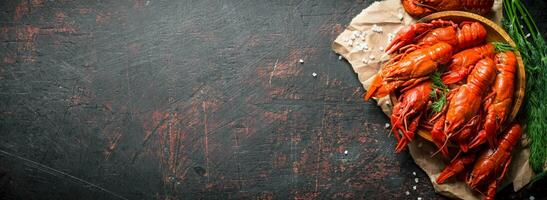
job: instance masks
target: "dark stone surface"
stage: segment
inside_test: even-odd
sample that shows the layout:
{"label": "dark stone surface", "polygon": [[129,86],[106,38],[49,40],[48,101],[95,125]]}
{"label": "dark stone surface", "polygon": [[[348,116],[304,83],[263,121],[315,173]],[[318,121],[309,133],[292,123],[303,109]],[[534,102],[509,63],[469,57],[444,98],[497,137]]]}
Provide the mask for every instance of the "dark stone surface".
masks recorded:
{"label": "dark stone surface", "polygon": [[[229,1],[207,0],[194,1],[158,0],[80,1],[68,0],[7,0],[0,2],[0,196],[4,199],[375,199],[444,199],[435,194],[425,175],[413,162],[407,153],[394,154],[394,141],[383,126],[388,120],[374,104],[363,102],[361,86],[347,62],[339,61],[329,45],[356,14],[372,1],[254,0]],[[505,189],[501,198],[527,198],[531,194],[540,197],[542,191],[536,186],[518,193]],[[535,2],[533,8],[541,27],[547,27],[544,15],[545,3]],[[416,172],[420,182],[416,185],[412,172]],[[297,63],[300,58],[304,59],[304,64]]]}

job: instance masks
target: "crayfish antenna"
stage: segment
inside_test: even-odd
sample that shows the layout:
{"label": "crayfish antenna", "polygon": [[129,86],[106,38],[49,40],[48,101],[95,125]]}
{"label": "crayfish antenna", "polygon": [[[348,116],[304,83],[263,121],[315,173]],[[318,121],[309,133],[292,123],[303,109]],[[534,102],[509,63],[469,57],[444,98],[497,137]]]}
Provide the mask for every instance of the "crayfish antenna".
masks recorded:
{"label": "crayfish antenna", "polygon": [[445,140],[443,145],[440,147],[439,148],[436,152],[433,153],[431,157],[435,156],[437,154],[440,152],[446,157],[450,157],[450,155],[448,151],[447,145],[450,137],[450,134]]}

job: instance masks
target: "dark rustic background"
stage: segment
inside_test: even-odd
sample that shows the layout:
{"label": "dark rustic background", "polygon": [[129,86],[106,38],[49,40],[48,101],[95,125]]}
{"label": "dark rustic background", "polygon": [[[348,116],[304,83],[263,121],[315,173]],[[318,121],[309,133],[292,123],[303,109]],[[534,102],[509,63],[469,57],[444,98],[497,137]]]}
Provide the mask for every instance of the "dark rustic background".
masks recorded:
{"label": "dark rustic background", "polygon": [[[425,174],[417,168],[407,153],[394,154],[394,141],[383,126],[388,120],[373,103],[364,103],[361,97],[363,90],[347,62],[339,61],[330,48],[331,43],[349,21],[373,1],[330,0],[326,1],[298,0],[271,1],[263,0],[148,0],[85,1],[67,0],[2,0],[0,4],[0,195],[3,199],[306,199],[406,198],[443,199],[435,194]],[[500,198],[527,198],[531,193],[538,199],[545,196],[537,186],[517,193],[506,188]],[[530,5],[544,33],[547,26],[544,10],[546,6],[542,1]],[[419,183],[414,182],[413,172],[417,172]]]}

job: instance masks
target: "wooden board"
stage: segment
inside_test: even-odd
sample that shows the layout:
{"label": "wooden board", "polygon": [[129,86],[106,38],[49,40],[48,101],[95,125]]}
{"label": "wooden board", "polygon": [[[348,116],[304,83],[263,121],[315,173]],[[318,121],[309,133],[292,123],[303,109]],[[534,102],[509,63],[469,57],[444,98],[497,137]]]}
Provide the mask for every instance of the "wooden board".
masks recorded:
{"label": "wooden board", "polygon": [[[301,0],[263,1],[252,0],[232,1],[125,0],[113,1],[31,0],[0,1],[0,198],[5,199],[378,199],[382,198],[395,199],[441,199],[407,153],[394,154],[395,141],[384,127],[388,120],[374,104],[361,101],[363,91],[348,63],[339,60],[329,47],[332,41],[349,21],[372,1],[323,1]],[[521,193],[503,192],[500,198],[542,196],[541,190],[534,187]],[[536,2],[533,7],[539,19],[545,19],[539,11],[546,8],[545,3]],[[415,184],[412,172],[416,172],[420,182]],[[547,27],[543,20],[539,27]]]}

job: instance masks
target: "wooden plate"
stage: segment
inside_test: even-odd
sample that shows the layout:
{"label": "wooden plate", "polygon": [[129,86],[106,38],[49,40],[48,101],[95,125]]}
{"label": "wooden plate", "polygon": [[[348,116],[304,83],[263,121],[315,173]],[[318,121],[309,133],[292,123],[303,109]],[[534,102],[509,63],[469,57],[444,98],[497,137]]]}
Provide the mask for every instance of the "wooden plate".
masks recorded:
{"label": "wooden plate", "polygon": [[[428,22],[437,19],[450,20],[456,23],[464,21],[474,21],[481,22],[487,30],[486,42],[504,42],[509,44],[512,46],[516,46],[516,45],[509,35],[501,27],[490,20],[479,15],[472,13],[461,11],[444,11],[431,14],[417,21],[420,22]],[[508,121],[512,121],[516,116],[523,102],[525,91],[525,69],[520,52],[516,52],[517,64],[517,70],[515,78],[514,96],[512,108]],[[418,134],[427,140],[432,141],[430,133],[423,130],[418,130]],[[398,104],[397,98],[393,95],[389,95],[393,105]]]}

